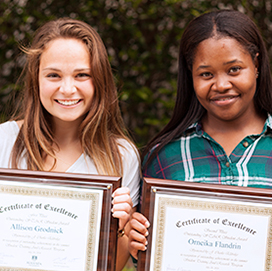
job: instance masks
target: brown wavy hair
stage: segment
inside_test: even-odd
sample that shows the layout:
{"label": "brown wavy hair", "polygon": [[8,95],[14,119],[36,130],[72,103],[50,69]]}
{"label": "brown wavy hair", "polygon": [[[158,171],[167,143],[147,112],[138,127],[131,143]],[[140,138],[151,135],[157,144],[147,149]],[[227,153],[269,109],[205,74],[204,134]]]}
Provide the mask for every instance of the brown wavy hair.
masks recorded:
{"label": "brown wavy hair", "polygon": [[105,47],[98,33],[90,26],[82,21],[66,18],[62,18],[56,20],[50,21],[38,29],[34,36],[32,44],[29,48],[22,48],[27,56],[27,61],[23,71],[24,86],[23,93],[23,104],[20,116],[23,117],[24,122],[20,130],[11,155],[11,166],[18,169],[21,158],[25,156],[27,160],[27,168],[33,170],[44,170],[43,164],[45,156],[49,155],[53,157],[55,161],[52,170],[56,162],[55,151],[53,147],[56,143],[54,140],[54,133],[52,126],[51,116],[42,105],[39,96],[39,83],[38,79],[40,60],[42,54],[47,44],[51,41],[60,38],[71,38],[83,41],[86,45],[90,54],[90,60],[91,74],[95,90],[93,100],[89,110],[79,128],[79,136],[81,143],[83,152],[92,158],[99,173],[103,174],[118,175],[122,174],[122,158],[118,146],[120,146],[120,139],[125,139],[134,147],[133,143],[128,137],[120,112],[116,87]]}

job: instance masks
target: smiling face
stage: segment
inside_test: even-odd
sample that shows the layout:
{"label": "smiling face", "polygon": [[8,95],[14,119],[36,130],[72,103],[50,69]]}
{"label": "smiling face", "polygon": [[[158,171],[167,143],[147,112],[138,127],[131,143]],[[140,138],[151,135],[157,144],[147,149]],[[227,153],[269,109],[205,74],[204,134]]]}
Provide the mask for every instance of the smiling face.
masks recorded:
{"label": "smiling face", "polygon": [[90,55],[85,44],[81,41],[76,39],[66,39],[60,38],[52,41],[47,44],[46,48],[42,54],[40,59],[39,74],[39,93],[41,102],[44,107],[53,117],[53,123],[56,124],[59,122],[67,122],[79,125],[87,112],[89,111],[94,95],[94,88],[91,76]]}
{"label": "smiling face", "polygon": [[198,46],[196,51],[192,68],[192,72],[194,88],[198,100],[207,111],[206,118],[210,123],[227,122],[239,120],[244,121],[249,121],[257,115],[254,105],[254,96],[256,89],[257,63],[257,55],[254,63],[250,54],[233,38],[210,38],[201,42]]}

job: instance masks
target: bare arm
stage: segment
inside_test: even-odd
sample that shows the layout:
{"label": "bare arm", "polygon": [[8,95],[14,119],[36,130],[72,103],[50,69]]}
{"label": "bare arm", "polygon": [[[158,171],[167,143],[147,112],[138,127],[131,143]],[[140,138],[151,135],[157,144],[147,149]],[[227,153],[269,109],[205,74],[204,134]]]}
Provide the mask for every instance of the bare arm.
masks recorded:
{"label": "bare arm", "polygon": [[113,216],[114,217],[119,219],[119,230],[123,230],[124,228],[124,235],[118,237],[117,246],[116,267],[116,271],[121,271],[127,262],[128,259],[130,255],[129,253],[128,246],[128,233],[129,231],[128,226],[129,226],[128,222],[130,219],[132,213],[136,211],[136,207],[132,208],[132,201],[130,197],[130,192],[128,188],[127,187],[123,187],[118,189],[113,193],[113,200],[112,202],[113,206],[112,210]]}

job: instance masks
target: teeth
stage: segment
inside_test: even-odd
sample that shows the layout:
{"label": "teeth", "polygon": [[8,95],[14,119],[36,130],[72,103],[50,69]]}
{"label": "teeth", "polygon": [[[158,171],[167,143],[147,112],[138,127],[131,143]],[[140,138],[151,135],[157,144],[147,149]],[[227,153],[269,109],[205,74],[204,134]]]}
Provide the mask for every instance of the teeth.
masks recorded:
{"label": "teeth", "polygon": [[80,100],[71,100],[63,101],[57,100],[58,102],[59,103],[66,106],[70,106],[78,103]]}
{"label": "teeth", "polygon": [[215,99],[219,101],[224,101],[229,100],[235,98],[233,97],[227,97],[225,98]]}
{"label": "teeth", "polygon": [[232,99],[232,97],[228,98],[219,99],[220,101],[224,101]]}

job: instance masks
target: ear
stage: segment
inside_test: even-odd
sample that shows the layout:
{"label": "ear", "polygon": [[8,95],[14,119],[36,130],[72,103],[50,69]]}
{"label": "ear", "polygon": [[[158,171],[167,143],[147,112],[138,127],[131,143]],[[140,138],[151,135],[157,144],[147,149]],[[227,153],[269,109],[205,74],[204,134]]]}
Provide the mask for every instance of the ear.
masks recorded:
{"label": "ear", "polygon": [[256,54],[253,60],[255,66],[256,74],[258,71],[259,63],[258,59],[259,53],[256,53]]}

